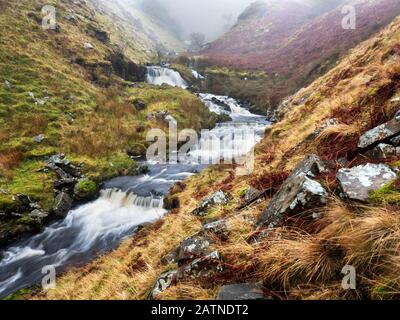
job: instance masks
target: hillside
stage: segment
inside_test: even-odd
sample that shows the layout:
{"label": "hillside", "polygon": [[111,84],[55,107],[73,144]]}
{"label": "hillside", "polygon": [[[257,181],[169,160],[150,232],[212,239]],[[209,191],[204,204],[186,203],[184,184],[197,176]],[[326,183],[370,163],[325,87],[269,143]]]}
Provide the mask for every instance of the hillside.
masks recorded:
{"label": "hillside", "polygon": [[[139,82],[144,80],[146,69],[140,64],[150,62],[160,41],[155,31],[149,36],[144,23],[120,19],[96,1],[58,1],[30,0],[12,1],[1,0],[0,24],[2,31],[0,41],[0,247],[18,239],[27,233],[35,233],[43,229],[43,220],[53,219],[56,194],[54,188],[58,178],[53,170],[49,170],[47,162],[51,156],[63,153],[74,167],[69,168],[76,172],[77,168],[87,180],[76,187],[93,198],[98,186],[104,179],[123,174],[134,174],[138,168],[130,156],[142,156],[146,146],[146,132],[148,128],[165,127],[165,123],[152,118],[153,114],[167,112],[181,120],[180,125],[197,129],[213,126],[216,119],[197,97],[184,90],[170,87],[156,88]],[[55,30],[42,30],[42,7],[49,4],[55,5],[57,14],[57,24]],[[44,211],[38,219],[29,216],[33,202]],[[68,205],[62,210],[61,217],[71,206],[70,199],[66,195],[63,199]],[[195,114],[187,118],[188,110]]]}
{"label": "hillside", "polygon": [[[140,299],[152,297],[158,299],[215,299],[224,285],[250,283],[250,287],[274,299],[393,299],[399,297],[400,285],[398,278],[400,234],[398,179],[393,171],[399,171],[399,153],[390,144],[399,144],[389,139],[400,133],[398,118],[400,87],[400,18],[396,20],[376,35],[357,46],[328,73],[294,95],[279,107],[284,119],[267,130],[265,139],[257,146],[255,170],[249,177],[237,176],[235,167],[213,166],[175,188],[174,195],[179,197],[181,206],[154,225],[146,227],[122,244],[119,249],[98,259],[85,267],[70,271],[57,281],[57,289],[27,297],[37,299]],[[342,286],[342,269],[346,266],[354,267],[357,272],[357,290],[345,290]],[[219,190],[230,194],[222,205],[201,206],[201,200]],[[341,182],[351,172],[359,174],[360,183],[354,193],[349,191],[349,181]],[[181,260],[181,252],[194,254],[200,260]],[[376,177],[370,169],[376,166],[386,174]],[[387,122],[391,122],[362,137],[367,131]],[[372,186],[376,189],[370,195],[364,189]],[[197,251],[189,251],[193,243]]]}
{"label": "hillside", "polygon": [[[252,87],[243,83],[249,93],[242,92],[243,98],[250,98],[252,102],[262,106],[268,107],[267,103],[275,108],[277,102],[308,84],[334,66],[340,57],[357,44],[370,36],[384,26],[400,13],[400,3],[396,0],[378,0],[374,1],[362,0],[330,1],[321,6],[312,7],[292,1],[285,0],[277,2],[269,1],[260,1],[253,4],[239,17],[237,24],[226,34],[220,39],[210,44],[208,48],[198,54],[204,57],[210,59],[212,64],[222,65],[233,69],[265,71],[266,75]],[[356,9],[356,29],[342,29],[342,21],[345,16],[341,11],[344,5],[353,5]],[[229,80],[225,88],[216,87],[220,90],[229,91]],[[265,91],[258,90],[261,81],[264,85]],[[235,87],[232,92],[236,91]]]}

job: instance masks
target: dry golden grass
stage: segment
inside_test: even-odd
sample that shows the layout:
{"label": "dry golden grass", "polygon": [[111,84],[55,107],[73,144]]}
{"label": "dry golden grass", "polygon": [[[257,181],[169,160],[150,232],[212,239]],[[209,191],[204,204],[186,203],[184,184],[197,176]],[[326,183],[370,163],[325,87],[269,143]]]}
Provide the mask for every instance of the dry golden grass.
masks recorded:
{"label": "dry golden grass", "polygon": [[0,155],[0,175],[2,175],[8,178],[12,178],[12,169],[18,165],[23,159],[23,153],[19,151],[8,151],[10,152],[2,153]]}
{"label": "dry golden grass", "polygon": [[[347,299],[393,297],[399,294],[399,267],[400,221],[397,209],[350,205],[334,199],[320,220],[307,232],[287,227],[277,231],[274,235],[260,242],[253,244],[246,241],[253,228],[253,220],[268,202],[248,208],[249,219],[237,214],[235,206],[228,206],[213,213],[211,218],[229,218],[230,234],[228,241],[218,241],[215,246],[223,255],[229,278],[216,277],[214,286],[208,290],[203,282],[183,282],[167,291],[162,298],[171,299],[202,297],[206,299],[212,296],[219,285],[233,281],[260,280],[286,297],[304,299]],[[304,96],[310,95],[311,99],[288,111],[283,121],[275,125],[273,129],[257,147],[255,170],[256,176],[261,178],[277,172],[290,172],[304,157],[305,150],[326,156],[319,144],[329,147],[333,144],[331,137],[346,137],[363,133],[370,126],[385,120],[385,116],[390,114],[389,98],[397,92],[399,69],[382,58],[384,53],[400,41],[400,18],[374,38],[356,47],[337,67],[293,97],[296,102]],[[185,190],[180,194],[181,208],[173,215],[168,215],[161,227],[139,235],[141,240],[128,240],[117,250],[85,267],[69,272],[59,280],[57,288],[43,297],[51,299],[72,299],[77,298],[100,299],[136,299],[145,298],[158,276],[169,268],[160,265],[161,258],[174,249],[182,240],[198,231],[202,222],[190,214],[198,201],[203,197],[219,189],[226,183],[234,194],[254,177],[232,177],[220,167],[213,167],[196,177],[190,178]],[[341,269],[348,264],[355,265],[361,289],[353,293],[345,292],[341,289]],[[327,129],[319,138],[318,142],[299,147],[310,134],[332,115],[338,115],[341,125]],[[273,159],[266,164],[264,154],[271,146],[275,146]],[[355,141],[348,140],[345,153],[350,150]],[[377,118],[371,118],[371,112],[378,114]],[[370,69],[376,75],[371,78]]]}

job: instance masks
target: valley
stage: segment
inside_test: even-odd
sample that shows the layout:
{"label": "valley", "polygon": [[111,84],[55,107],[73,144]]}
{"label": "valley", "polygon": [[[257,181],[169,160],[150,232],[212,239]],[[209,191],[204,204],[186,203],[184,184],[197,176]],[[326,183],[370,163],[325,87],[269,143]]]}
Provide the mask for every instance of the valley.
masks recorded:
{"label": "valley", "polygon": [[[64,300],[371,300],[399,299],[400,285],[397,274],[400,235],[398,174],[399,170],[400,20],[400,3],[391,0],[310,2],[306,1],[256,2],[249,5],[225,34],[194,52],[179,32],[179,24],[170,13],[161,19],[154,8],[127,1],[90,0],[50,1],[57,9],[57,28],[45,31],[41,27],[42,0],[22,0],[13,6],[8,0],[0,0],[2,36],[0,42],[0,291],[1,299]],[[356,30],[340,30],[342,5],[355,5],[358,13]],[[342,288],[343,269],[350,266],[357,272],[357,286],[350,290]],[[55,287],[45,291],[40,284],[49,265],[56,271]],[[160,153],[152,159],[149,154],[157,145]],[[149,140],[149,132],[158,133]]]}

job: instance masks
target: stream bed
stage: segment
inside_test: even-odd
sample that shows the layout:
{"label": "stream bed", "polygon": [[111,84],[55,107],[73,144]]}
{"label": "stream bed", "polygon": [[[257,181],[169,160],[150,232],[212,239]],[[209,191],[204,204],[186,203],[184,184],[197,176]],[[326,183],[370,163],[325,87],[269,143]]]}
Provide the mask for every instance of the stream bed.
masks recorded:
{"label": "stream bed", "polygon": [[[66,218],[49,226],[41,233],[8,248],[3,254],[0,263],[0,299],[14,292],[40,283],[45,274],[41,274],[44,267],[53,266],[58,274],[73,266],[82,265],[94,259],[103,253],[118,247],[122,240],[134,234],[138,227],[157,221],[167,213],[163,208],[163,197],[174,183],[181,181],[201,171],[208,166],[192,160],[201,156],[208,156],[213,160],[223,158],[225,154],[239,153],[246,154],[263,138],[264,132],[269,123],[264,117],[253,114],[241,106],[239,102],[232,98],[207,94],[199,94],[200,98],[213,113],[230,115],[232,121],[219,124],[205,135],[221,140],[236,133],[249,131],[249,135],[241,135],[241,140],[236,141],[234,146],[231,142],[224,143],[222,148],[217,151],[201,147],[203,141],[206,137],[200,137],[199,145],[190,153],[191,162],[174,164],[148,163],[149,171],[146,175],[131,177],[119,177],[106,182],[99,198],[92,202],[81,206],[69,212]],[[168,84],[186,89],[188,85],[177,72],[163,67],[148,67],[147,82],[156,85]]]}

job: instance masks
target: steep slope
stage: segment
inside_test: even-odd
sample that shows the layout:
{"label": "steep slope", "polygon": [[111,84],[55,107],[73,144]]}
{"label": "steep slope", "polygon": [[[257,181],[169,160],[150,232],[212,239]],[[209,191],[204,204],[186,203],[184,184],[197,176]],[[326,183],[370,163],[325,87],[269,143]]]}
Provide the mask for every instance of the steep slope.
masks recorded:
{"label": "steep slope", "polygon": [[[197,97],[184,90],[173,88],[154,88],[143,83],[132,83],[143,80],[146,69],[138,63],[151,61],[152,53],[146,48],[158,45],[130,23],[119,19],[88,1],[66,1],[24,0],[16,2],[2,0],[0,18],[1,33],[0,42],[0,247],[17,239],[27,232],[38,232],[43,227],[42,220],[28,217],[33,208],[25,206],[28,197],[52,218],[55,193],[54,182],[58,179],[53,171],[46,169],[46,162],[50,156],[64,152],[74,165],[81,164],[82,174],[96,183],[113,176],[123,174],[134,174],[137,166],[128,154],[141,155],[145,149],[147,129],[166,125],[146,117],[152,113],[168,111],[181,121],[180,125],[197,129],[213,125],[215,119]],[[55,5],[57,15],[57,24],[55,30],[43,30],[42,25],[42,7],[49,4]],[[194,114],[187,118],[188,110]]]}
{"label": "steep slope", "polygon": [[[69,272],[58,280],[56,289],[27,298],[52,299],[133,299],[148,298],[158,278],[160,282],[158,299],[215,299],[221,286],[226,284],[250,282],[262,282],[264,291],[276,299],[391,299],[399,297],[400,287],[398,275],[400,234],[398,181],[392,185],[386,186],[364,203],[341,199],[335,178],[339,168],[350,168],[370,162],[386,162],[394,168],[399,168],[398,156],[382,159],[370,158],[357,146],[360,136],[368,130],[393,118],[399,109],[400,81],[400,17],[375,36],[357,46],[328,73],[297,93],[280,107],[285,118],[267,131],[265,139],[256,147],[255,172],[248,177],[236,176],[236,168],[232,166],[214,166],[182,183],[174,192],[180,199],[181,207],[154,225],[143,229],[134,237],[125,241],[120,248],[85,267]],[[308,211],[303,211],[282,221],[280,225],[271,229],[255,229],[256,223],[278,189],[300,161],[311,152],[327,161],[330,171],[314,177],[329,194],[327,204],[312,211],[313,219],[307,218]],[[188,237],[205,235],[209,237],[206,252],[214,252],[208,259],[197,261],[197,271],[187,277],[178,277],[176,271],[187,272],[189,264],[177,265],[171,257]],[[233,197],[227,205],[213,207],[200,217],[191,213],[205,197],[219,190],[229,192]],[[343,289],[341,270],[346,265],[355,266],[357,273],[357,290]],[[244,196],[250,186],[267,191],[255,202],[243,207]],[[216,221],[220,224],[205,227],[204,223]]]}
{"label": "steep slope", "polygon": [[[292,93],[309,83],[335,65],[339,57],[355,45],[364,40],[387,24],[400,13],[400,2],[395,0],[380,0],[372,1],[364,0],[330,1],[323,7],[309,6],[288,0],[276,2],[272,1],[258,2],[250,6],[242,15],[233,29],[220,39],[210,44],[209,48],[200,53],[209,58],[216,64],[238,69],[265,71],[270,79],[265,79],[268,83],[266,87],[267,93],[257,93],[265,100],[271,100],[272,105],[287,95]],[[343,5],[353,5],[356,10],[356,29],[343,29],[342,21],[345,16],[342,12]]]}

